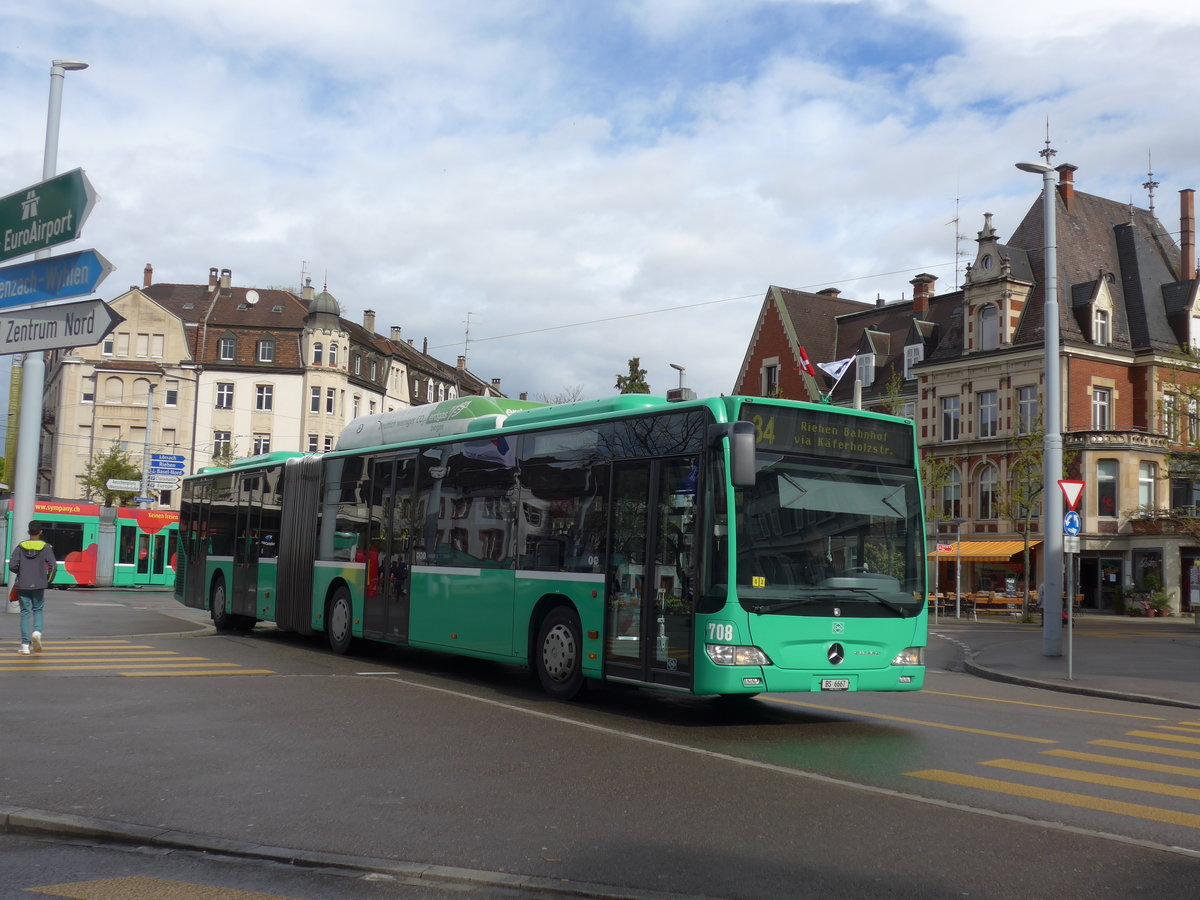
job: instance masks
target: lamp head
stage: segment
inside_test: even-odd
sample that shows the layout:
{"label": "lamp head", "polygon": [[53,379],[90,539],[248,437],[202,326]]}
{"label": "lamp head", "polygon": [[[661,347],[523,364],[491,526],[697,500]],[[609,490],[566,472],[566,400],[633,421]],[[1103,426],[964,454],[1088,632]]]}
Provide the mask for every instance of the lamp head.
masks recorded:
{"label": "lamp head", "polygon": [[52,60],[52,66],[67,71],[78,71],[88,68],[89,64],[81,61],[65,59]]}
{"label": "lamp head", "polygon": [[1053,170],[1053,167],[1042,163],[1030,162],[1019,162],[1014,165],[1021,171],[1038,174],[1045,174]]}

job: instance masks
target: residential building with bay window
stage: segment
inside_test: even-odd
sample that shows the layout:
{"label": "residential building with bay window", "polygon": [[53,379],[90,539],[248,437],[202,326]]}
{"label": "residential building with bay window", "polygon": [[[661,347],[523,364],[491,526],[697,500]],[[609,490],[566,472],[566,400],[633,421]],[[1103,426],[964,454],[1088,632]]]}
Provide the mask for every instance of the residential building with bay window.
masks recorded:
{"label": "residential building with bay window", "polygon": [[[830,391],[834,403],[892,412],[915,420],[925,476],[932,585],[951,591],[959,575],[964,590],[1019,594],[1026,584],[1036,590],[1041,569],[1041,461],[1045,353],[1043,204],[1039,196],[1006,240],[985,213],[974,257],[959,288],[939,295],[934,275],[913,277],[913,299],[889,303],[850,302],[832,288],[815,294],[770,287],[733,391],[761,395],[770,369],[777,395],[806,400]],[[1180,191],[1180,223],[1169,230],[1150,210],[1076,191],[1074,165],[1059,165],[1054,197],[1058,247],[1059,325],[1065,469],[1063,476],[1086,482],[1079,510],[1083,521],[1075,581],[1085,609],[1120,611],[1127,595],[1161,586],[1170,595],[1173,612],[1189,612],[1200,603],[1200,449],[1200,370],[1190,352],[1200,344],[1200,304],[1195,255],[1194,191]],[[814,363],[854,358],[836,387],[825,375],[805,376],[800,362],[801,343]],[[1028,572],[1024,564],[1026,537],[1032,553]],[[936,545],[952,549],[935,555]]]}

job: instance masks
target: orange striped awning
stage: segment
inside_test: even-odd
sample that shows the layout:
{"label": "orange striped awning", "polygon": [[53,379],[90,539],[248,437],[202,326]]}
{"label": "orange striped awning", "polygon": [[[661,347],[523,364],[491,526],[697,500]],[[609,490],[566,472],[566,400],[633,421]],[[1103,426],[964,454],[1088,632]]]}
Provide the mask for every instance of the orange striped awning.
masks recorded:
{"label": "orange striped awning", "polygon": [[[995,541],[965,540],[961,543],[961,560],[973,562],[999,562],[1006,561],[1023,552],[1025,545],[1024,540],[999,540]],[[945,548],[935,555],[942,559],[959,559],[960,542],[948,541],[939,541],[939,545]],[[1030,540],[1029,545],[1031,551],[1041,544],[1041,540]],[[934,559],[935,551],[929,551],[928,558]]]}

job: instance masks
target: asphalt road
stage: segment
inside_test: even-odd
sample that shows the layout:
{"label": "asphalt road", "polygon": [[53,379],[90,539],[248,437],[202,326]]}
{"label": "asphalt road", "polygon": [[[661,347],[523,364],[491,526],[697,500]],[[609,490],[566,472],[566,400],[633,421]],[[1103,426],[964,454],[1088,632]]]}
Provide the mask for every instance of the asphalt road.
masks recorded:
{"label": "asphalt road", "polygon": [[[341,659],[311,641],[265,629],[249,637],[203,631],[203,618],[162,595],[56,591],[47,623],[47,650],[34,669],[0,661],[0,719],[4,720],[0,802],[30,822],[99,822],[138,841],[282,858],[330,852],[351,859],[477,890],[568,890],[582,895],[749,897],[984,897],[1185,895],[1194,890],[1200,831],[1194,780],[1200,772],[1200,714],[985,681],[957,671],[972,639],[970,628],[932,641],[927,691],[900,695],[788,695],[730,708],[702,698],[603,688],[578,705],[549,702],[518,668],[395,649]],[[15,615],[0,620],[16,632]]]}

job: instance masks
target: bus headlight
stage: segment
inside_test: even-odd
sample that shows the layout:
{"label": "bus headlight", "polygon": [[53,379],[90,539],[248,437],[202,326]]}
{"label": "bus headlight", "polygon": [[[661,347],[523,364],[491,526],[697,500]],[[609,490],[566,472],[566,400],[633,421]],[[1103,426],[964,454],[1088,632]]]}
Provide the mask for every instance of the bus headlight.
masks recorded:
{"label": "bus headlight", "polygon": [[755,646],[705,644],[706,653],[714,664],[724,666],[761,666],[770,665],[771,662],[765,653]]}
{"label": "bus headlight", "polygon": [[923,647],[911,647],[904,650],[893,659],[892,664],[897,666],[916,665],[923,665]]}

